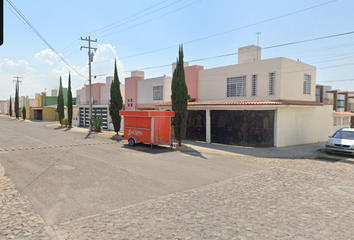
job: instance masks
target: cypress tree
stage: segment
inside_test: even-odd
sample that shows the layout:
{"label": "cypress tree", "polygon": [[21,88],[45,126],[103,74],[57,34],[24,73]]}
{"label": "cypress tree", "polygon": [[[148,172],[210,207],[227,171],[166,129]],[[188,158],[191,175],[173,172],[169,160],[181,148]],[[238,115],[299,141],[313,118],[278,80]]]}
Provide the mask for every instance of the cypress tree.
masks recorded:
{"label": "cypress tree", "polygon": [[60,76],[60,83],[58,96],[57,103],[57,109],[59,117],[59,121],[62,126],[62,121],[64,118],[64,105],[63,90],[62,83],[62,79]]}
{"label": "cypress tree", "polygon": [[111,84],[110,93],[110,99],[109,110],[115,132],[119,132],[121,124],[121,116],[119,115],[119,111],[121,110],[123,105],[123,101],[120,88],[120,83],[116,64],[116,60],[115,59],[114,74],[114,79]]}
{"label": "cypress tree", "polygon": [[68,101],[67,99],[68,107],[67,105],[68,113],[68,118],[69,128],[73,127],[72,126],[72,122],[73,106],[72,100],[71,84],[71,78],[70,73],[69,71],[68,87]]}
{"label": "cypress tree", "polygon": [[187,86],[185,80],[184,63],[183,56],[184,58],[183,51],[183,44],[179,48],[179,56],[177,59],[176,69],[174,70],[171,88],[172,96],[171,94],[172,105],[172,109],[175,113],[175,117],[173,118],[173,122],[175,137],[178,142],[178,146],[181,146],[181,141],[185,138],[187,126],[188,112],[187,113],[188,95],[188,91]]}
{"label": "cypress tree", "polygon": [[24,121],[26,118],[26,109],[23,105],[22,112],[22,117]]}
{"label": "cypress tree", "polygon": [[9,115],[11,118],[12,114],[12,107],[11,96],[10,94],[9,105]]}
{"label": "cypress tree", "polygon": [[18,88],[18,83],[16,84],[15,99],[15,109],[14,107],[15,112],[15,116],[18,120],[19,118],[19,103]]}

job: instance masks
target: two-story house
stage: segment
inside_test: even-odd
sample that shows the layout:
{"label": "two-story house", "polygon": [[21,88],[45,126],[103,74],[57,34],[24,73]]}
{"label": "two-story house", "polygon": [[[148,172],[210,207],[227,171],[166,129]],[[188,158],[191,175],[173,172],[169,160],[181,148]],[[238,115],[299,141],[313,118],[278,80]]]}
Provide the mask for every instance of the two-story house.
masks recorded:
{"label": "two-story house", "polygon": [[[202,66],[185,66],[186,81],[190,98],[188,105],[189,118],[186,138],[191,139],[205,141],[209,143],[218,143],[247,146],[274,146],[278,147],[326,141],[332,133],[333,118],[332,113],[332,107],[316,101],[316,67],[300,62],[284,58],[278,58],[261,60],[261,49],[255,45],[239,48],[237,64],[228,66],[206,69]],[[154,96],[150,90],[140,90],[138,85],[146,81],[152,81],[141,76],[136,78],[136,85],[126,85],[126,92],[133,92],[138,96],[134,106],[138,109],[140,105],[139,96],[148,93],[152,105]],[[155,105],[157,109],[164,110],[171,109],[171,102],[164,98],[163,102]],[[167,85],[162,87],[171,88]],[[145,105],[149,104],[145,101]]]}

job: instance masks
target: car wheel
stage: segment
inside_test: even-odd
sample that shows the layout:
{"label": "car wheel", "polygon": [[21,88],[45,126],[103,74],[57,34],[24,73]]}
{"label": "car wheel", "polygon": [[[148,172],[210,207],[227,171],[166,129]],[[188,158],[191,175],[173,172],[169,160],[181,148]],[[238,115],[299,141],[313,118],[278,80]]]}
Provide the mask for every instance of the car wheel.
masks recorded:
{"label": "car wheel", "polygon": [[331,154],[331,152],[326,149],[325,150],[326,155],[327,154]]}
{"label": "car wheel", "polygon": [[135,144],[135,140],[132,138],[131,137],[128,141],[129,145],[133,147]]}

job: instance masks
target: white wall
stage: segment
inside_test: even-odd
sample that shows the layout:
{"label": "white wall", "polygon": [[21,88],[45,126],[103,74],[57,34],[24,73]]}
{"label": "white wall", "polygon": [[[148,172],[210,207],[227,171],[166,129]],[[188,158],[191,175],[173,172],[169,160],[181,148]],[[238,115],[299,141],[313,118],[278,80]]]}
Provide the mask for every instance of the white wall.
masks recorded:
{"label": "white wall", "polygon": [[327,105],[323,106],[295,107],[279,107],[276,113],[276,122],[275,147],[281,147],[302,144],[321,142],[327,141],[329,136],[333,134],[333,114],[331,105]]}
{"label": "white wall", "polygon": [[[106,85],[105,86],[101,86],[101,97],[100,102],[101,100],[101,105],[104,105],[109,104],[110,96],[110,83],[106,83]],[[123,105],[124,104],[125,96],[125,86],[124,84],[120,84],[120,88],[123,101]]]}
{"label": "white wall", "polygon": [[[315,101],[316,69],[315,67],[299,62],[283,58],[276,58],[274,59],[270,59],[234,65],[229,66],[203,70],[199,72],[199,87],[198,91],[199,101],[230,101],[253,100],[276,100],[280,99],[289,100]],[[227,78],[238,77],[241,76],[246,76],[246,97],[227,97]],[[311,95],[303,94],[303,84],[304,74],[311,74]],[[275,72],[275,95],[269,95],[269,73]],[[252,89],[252,75],[257,75],[257,97],[251,97]]]}
{"label": "white wall", "polygon": [[[164,76],[162,77],[155,78],[140,80],[142,81],[138,81],[138,104],[156,104],[168,101],[170,101],[171,91],[171,84],[172,78],[170,77]],[[163,100],[153,100],[153,87],[156,86],[163,86]]]}
{"label": "white wall", "polygon": [[76,90],[76,104],[79,105],[84,105],[88,104],[86,102],[86,89],[79,89],[81,90]]}
{"label": "white wall", "polygon": [[[284,58],[280,58],[282,59],[281,83],[280,84],[281,91],[280,89],[280,99],[291,100],[316,101],[316,67],[299,62]],[[303,93],[304,74],[306,74],[311,76],[311,88],[310,95]]]}

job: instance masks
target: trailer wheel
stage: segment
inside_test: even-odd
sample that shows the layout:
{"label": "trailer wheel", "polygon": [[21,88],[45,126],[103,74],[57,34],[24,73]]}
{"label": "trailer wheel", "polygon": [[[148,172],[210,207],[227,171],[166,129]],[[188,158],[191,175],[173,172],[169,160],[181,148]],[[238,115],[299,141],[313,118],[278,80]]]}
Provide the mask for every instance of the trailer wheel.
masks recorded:
{"label": "trailer wheel", "polygon": [[128,141],[129,145],[133,147],[135,144],[135,140],[132,138],[131,137]]}

